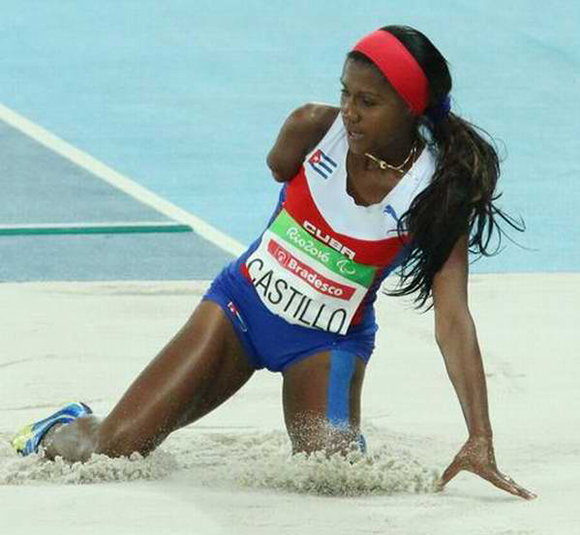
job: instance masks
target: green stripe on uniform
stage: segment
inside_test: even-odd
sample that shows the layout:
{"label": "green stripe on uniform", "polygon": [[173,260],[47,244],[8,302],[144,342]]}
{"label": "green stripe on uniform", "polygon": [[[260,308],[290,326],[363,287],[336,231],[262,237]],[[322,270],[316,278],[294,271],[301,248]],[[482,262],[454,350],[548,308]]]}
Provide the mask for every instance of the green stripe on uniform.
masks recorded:
{"label": "green stripe on uniform", "polygon": [[270,230],[287,243],[293,246],[328,269],[344,278],[368,288],[372,282],[377,268],[355,262],[310,234],[296,221],[290,216],[286,210],[282,210],[270,227]]}

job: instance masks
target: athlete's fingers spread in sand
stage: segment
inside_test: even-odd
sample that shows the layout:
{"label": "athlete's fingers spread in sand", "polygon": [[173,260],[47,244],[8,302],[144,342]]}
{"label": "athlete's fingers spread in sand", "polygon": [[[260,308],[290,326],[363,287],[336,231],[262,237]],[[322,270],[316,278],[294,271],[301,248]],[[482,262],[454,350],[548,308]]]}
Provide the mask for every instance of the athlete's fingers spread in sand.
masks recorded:
{"label": "athlete's fingers spread in sand", "polygon": [[[440,480],[439,486],[439,490],[443,490],[446,484],[454,478],[457,474],[463,470],[468,470],[475,471],[471,467],[476,459],[481,465],[481,452],[482,448],[477,446],[471,438],[464,445],[444,472]],[[487,457],[489,456],[489,452],[485,452]]]}
{"label": "athlete's fingers spread in sand", "polygon": [[535,499],[537,495],[520,486],[509,477],[501,473],[498,469],[495,462],[495,457],[491,440],[481,440],[469,439],[445,471],[440,479],[439,486],[440,491],[460,472],[464,470],[471,472],[487,480],[497,487],[505,491],[528,500]]}
{"label": "athlete's fingers spread in sand", "polygon": [[514,495],[519,496],[527,500],[535,499],[537,495],[514,482],[511,478],[502,474],[495,468],[469,465],[465,465],[461,461],[456,459],[451,464],[445,471],[440,480],[438,490],[442,491],[447,483],[452,479],[460,472],[464,470],[469,471],[487,480],[497,487]]}
{"label": "athlete's fingers spread in sand", "polygon": [[496,467],[492,469],[483,471],[482,473],[474,472],[476,473],[485,479],[489,481],[494,485],[499,488],[514,495],[519,496],[527,500],[535,499],[538,496],[517,484],[514,480],[498,471]]}
{"label": "athlete's fingers spread in sand", "polygon": [[439,484],[439,488],[438,490],[442,491],[446,484],[457,475],[460,471],[464,469],[461,465],[460,461],[456,458],[447,468],[443,474],[440,480]]}

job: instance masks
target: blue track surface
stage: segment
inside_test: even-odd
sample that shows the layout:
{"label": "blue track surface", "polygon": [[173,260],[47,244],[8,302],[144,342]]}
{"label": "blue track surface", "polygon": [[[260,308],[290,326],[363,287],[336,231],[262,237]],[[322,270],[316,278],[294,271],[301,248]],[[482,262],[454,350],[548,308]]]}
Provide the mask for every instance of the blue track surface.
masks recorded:
{"label": "blue track surface", "polygon": [[[289,110],[307,101],[337,102],[340,70],[345,53],[359,36],[384,24],[408,23],[427,33],[450,61],[455,78],[454,105],[458,111],[495,135],[507,147],[502,184],[504,209],[527,220],[528,232],[517,239],[533,252],[509,244],[500,256],[475,264],[475,272],[580,271],[580,165],[577,160],[580,117],[580,3],[575,0],[549,2],[536,0],[496,1],[442,1],[428,5],[424,0],[395,1],[382,4],[368,0],[302,1],[132,1],[23,0],[3,3],[0,33],[4,60],[0,74],[0,102],[243,242],[248,243],[261,230],[277,199],[277,189],[264,165],[265,156]],[[3,191],[9,177],[2,175]]]}

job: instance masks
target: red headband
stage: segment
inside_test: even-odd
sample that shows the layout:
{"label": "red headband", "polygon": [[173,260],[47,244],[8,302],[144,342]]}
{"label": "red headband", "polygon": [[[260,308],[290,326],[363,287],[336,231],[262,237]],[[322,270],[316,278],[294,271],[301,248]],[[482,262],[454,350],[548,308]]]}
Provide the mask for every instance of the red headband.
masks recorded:
{"label": "red headband", "polygon": [[399,94],[408,104],[417,116],[422,115],[428,104],[428,81],[422,69],[413,56],[393,34],[383,30],[378,30],[362,38],[353,49],[367,56],[379,69]]}

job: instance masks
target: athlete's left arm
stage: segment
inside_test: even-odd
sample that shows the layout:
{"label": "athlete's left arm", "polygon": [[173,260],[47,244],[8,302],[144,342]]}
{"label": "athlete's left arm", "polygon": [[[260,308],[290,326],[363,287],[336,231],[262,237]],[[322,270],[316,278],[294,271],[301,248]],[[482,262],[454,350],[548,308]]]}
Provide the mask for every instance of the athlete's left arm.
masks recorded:
{"label": "athlete's left arm", "polygon": [[486,380],[474,322],[468,307],[468,238],[466,234],[459,239],[441,270],[435,275],[433,283],[433,295],[435,315],[435,328],[436,340],[444,358],[448,374],[457,394],[467,425],[469,436],[466,442],[442,476],[440,486],[441,490],[458,473],[463,470],[470,471],[482,477],[501,489],[527,499],[532,499],[537,496],[518,485],[510,478],[499,471],[496,465],[493,447],[492,430],[489,417]]}

